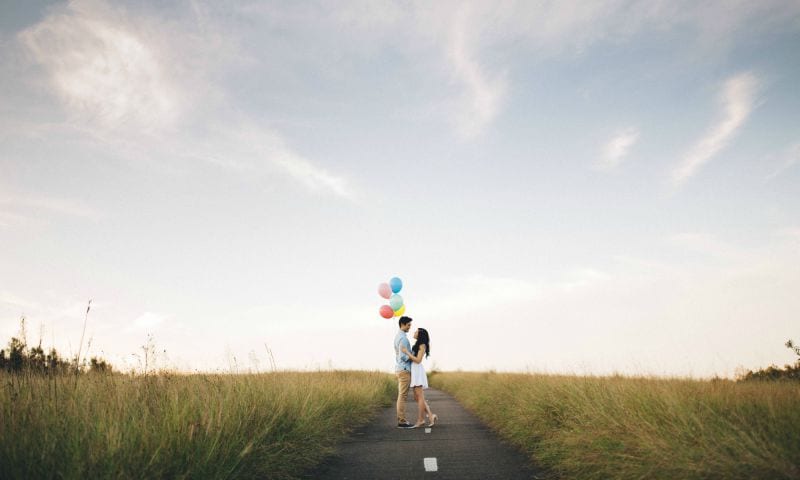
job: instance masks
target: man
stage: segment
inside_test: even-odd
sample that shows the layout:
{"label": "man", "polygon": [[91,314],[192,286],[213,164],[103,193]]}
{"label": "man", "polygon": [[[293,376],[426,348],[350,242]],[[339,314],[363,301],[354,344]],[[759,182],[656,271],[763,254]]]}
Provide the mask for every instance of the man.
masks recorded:
{"label": "man", "polygon": [[398,381],[397,414],[398,428],[413,428],[413,426],[406,421],[405,413],[407,396],[411,378],[411,363],[410,359],[406,354],[402,352],[402,347],[405,347],[407,351],[411,351],[411,345],[405,334],[410,330],[411,326],[412,318],[403,316],[398,320],[399,330],[395,337],[394,344],[396,363],[395,371]]}

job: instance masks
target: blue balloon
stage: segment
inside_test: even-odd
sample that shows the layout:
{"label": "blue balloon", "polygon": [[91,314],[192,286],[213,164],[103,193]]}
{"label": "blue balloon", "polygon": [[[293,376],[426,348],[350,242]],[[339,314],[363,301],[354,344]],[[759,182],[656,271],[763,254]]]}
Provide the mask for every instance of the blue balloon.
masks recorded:
{"label": "blue balloon", "polygon": [[403,305],[403,300],[401,296],[396,294],[394,294],[390,297],[389,302],[389,304],[393,311],[396,311],[400,309]]}
{"label": "blue balloon", "polygon": [[403,285],[401,279],[397,277],[393,277],[389,282],[389,284],[393,293],[397,293],[401,291]]}

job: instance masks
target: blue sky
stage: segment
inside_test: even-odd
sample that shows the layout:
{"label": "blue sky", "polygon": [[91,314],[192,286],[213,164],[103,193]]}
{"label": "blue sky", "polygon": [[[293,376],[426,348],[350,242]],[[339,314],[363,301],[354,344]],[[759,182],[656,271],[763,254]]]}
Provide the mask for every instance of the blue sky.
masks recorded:
{"label": "blue sky", "polygon": [[711,376],[793,360],[783,341],[800,337],[800,186],[800,5],[796,2],[337,2],[241,2],[228,5],[190,2],[83,2],[9,4],[0,9],[0,209],[0,333],[5,339],[18,332],[20,316],[26,316],[29,337],[76,352],[87,299],[94,299],[87,329],[92,349],[120,366],[136,367],[139,348],[152,333],[167,365],[189,370],[240,368],[264,368],[269,347],[281,368],[390,368],[394,322],[379,318],[376,285],[394,275],[404,278],[408,314],[432,333],[432,359],[438,368]]}

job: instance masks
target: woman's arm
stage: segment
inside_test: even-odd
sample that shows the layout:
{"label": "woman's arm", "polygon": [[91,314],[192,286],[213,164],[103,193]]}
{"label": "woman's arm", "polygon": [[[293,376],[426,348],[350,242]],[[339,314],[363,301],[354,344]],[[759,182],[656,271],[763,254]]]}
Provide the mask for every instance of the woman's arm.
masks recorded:
{"label": "woman's arm", "polygon": [[409,359],[415,363],[421,363],[424,357],[425,352],[425,348],[426,348],[424,344],[421,344],[418,353],[417,357],[411,352],[404,347],[402,347],[402,351],[409,357]]}

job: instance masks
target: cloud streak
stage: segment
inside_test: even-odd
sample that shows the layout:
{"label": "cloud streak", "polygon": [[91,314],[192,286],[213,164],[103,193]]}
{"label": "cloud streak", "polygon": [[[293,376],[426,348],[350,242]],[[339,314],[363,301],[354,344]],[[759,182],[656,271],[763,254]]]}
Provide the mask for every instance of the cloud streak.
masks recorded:
{"label": "cloud streak", "polygon": [[42,213],[47,213],[83,219],[94,220],[102,219],[103,213],[85,203],[71,199],[39,195],[16,195],[12,196],[0,196],[0,225],[10,226],[12,224],[17,224],[40,218]]}
{"label": "cloud streak", "polygon": [[351,188],[348,181],[343,177],[335,175],[315,165],[306,159],[287,148],[283,148],[271,155],[272,161],[292,177],[300,182],[313,191],[330,192],[340,197],[352,200],[356,199],[356,194]]}
{"label": "cloud streak", "polygon": [[491,78],[476,58],[477,54],[475,45],[476,39],[470,36],[475,27],[470,22],[471,9],[465,7],[460,10],[450,31],[446,54],[456,77],[464,88],[461,101],[455,121],[459,132],[465,138],[473,137],[480,133],[498,114],[506,97],[507,83],[505,74],[497,74]]}
{"label": "cloud streak", "polygon": [[150,312],[145,312],[134,320],[127,328],[126,331],[149,330],[157,327],[172,316],[166,314]]}
{"label": "cloud streak", "polygon": [[464,314],[474,311],[488,309],[508,304],[515,304],[536,298],[543,292],[543,285],[522,279],[502,277],[493,277],[482,275],[449,278],[445,285],[458,285],[458,289],[445,288],[441,293],[421,299],[417,307],[419,311],[424,312],[432,317]]}
{"label": "cloud streak", "polygon": [[[498,117],[509,100],[511,82],[505,69],[487,65],[478,58],[481,51],[505,52],[509,48],[522,47],[539,59],[566,54],[582,55],[591,48],[604,43],[622,43],[639,34],[655,29],[662,31],[686,29],[692,32],[691,41],[696,49],[716,50],[728,48],[737,42],[741,25],[748,24],[748,29],[771,30],[789,24],[800,16],[800,7],[794,2],[723,2],[700,4],[689,2],[631,2],[612,0],[590,3],[568,0],[559,2],[500,2],[492,4],[477,2],[439,3],[440,8],[418,8],[412,24],[401,23],[405,20],[396,15],[392,18],[402,25],[401,32],[409,31],[418,36],[436,38],[444,37],[444,51],[451,73],[462,88],[453,119],[458,132],[466,138],[476,137]],[[503,54],[493,56],[493,62],[503,63]],[[717,13],[721,7],[727,12],[723,20]],[[737,89],[736,83],[747,83],[747,79],[741,78],[730,88]],[[759,19],[757,28],[752,25],[754,17]],[[689,175],[694,171],[686,167]]]}
{"label": "cloud streak", "polygon": [[759,81],[755,74],[751,72],[746,72],[730,78],[726,81],[720,93],[720,101],[723,111],[722,117],[684,156],[681,162],[673,169],[671,177],[674,186],[680,186],[695,174],[727,145],[746,121],[755,106],[756,97]]}
{"label": "cloud streak", "polygon": [[0,304],[7,305],[24,309],[35,310],[40,310],[42,307],[35,302],[17,296],[10,292],[4,291],[0,291]]}
{"label": "cloud streak", "polygon": [[605,144],[603,150],[601,159],[597,163],[597,167],[602,170],[611,170],[619,166],[627,155],[631,147],[637,142],[639,135],[639,131],[634,127],[628,127],[618,133]]}
{"label": "cloud streak", "polygon": [[273,166],[299,183],[312,192],[334,195],[347,200],[357,200],[358,194],[346,177],[332,173],[313,162],[290,147],[282,137],[270,129],[251,120],[246,119],[232,125],[221,125],[214,129],[216,135],[207,142],[193,144],[190,154],[227,170],[250,174],[260,171],[265,163]]}
{"label": "cloud streak", "polygon": [[102,127],[114,127],[121,124],[147,129],[168,124],[177,117],[179,103],[177,89],[168,79],[157,50],[140,34],[135,33],[128,23],[118,21],[114,22],[107,11],[92,8],[88,3],[75,2],[70,4],[65,13],[53,14],[19,34],[19,39],[47,74],[54,91],[64,103],[73,117]]}
{"label": "cloud streak", "polygon": [[779,157],[782,161],[781,164],[766,176],[765,180],[770,180],[782,174],[786,171],[794,167],[795,165],[800,164],[800,143],[796,143],[784,151]]}
{"label": "cloud streak", "polygon": [[745,249],[725,241],[710,233],[688,232],[683,232],[670,235],[666,239],[666,244],[687,252],[692,252],[710,258],[730,263],[746,264],[753,257],[753,253],[748,253]]}
{"label": "cloud streak", "polygon": [[[229,60],[230,47],[207,30],[213,28],[205,21],[192,22],[188,25],[164,25],[162,21],[110,7],[100,2],[77,1],[65,8],[53,10],[49,16],[17,35],[21,44],[45,73],[50,90],[62,103],[68,118],[65,130],[83,136],[119,155],[169,162],[177,156],[203,160],[231,171],[248,171],[263,168],[265,161],[310,191],[326,193],[353,200],[356,196],[344,177],[332,173],[291,149],[277,132],[242,116],[230,102],[229,93],[213,81],[215,71]],[[260,148],[243,150],[235,135],[228,135],[229,125],[238,125],[245,131],[258,133],[250,136]],[[63,204],[52,204],[47,208],[78,211]]]}

